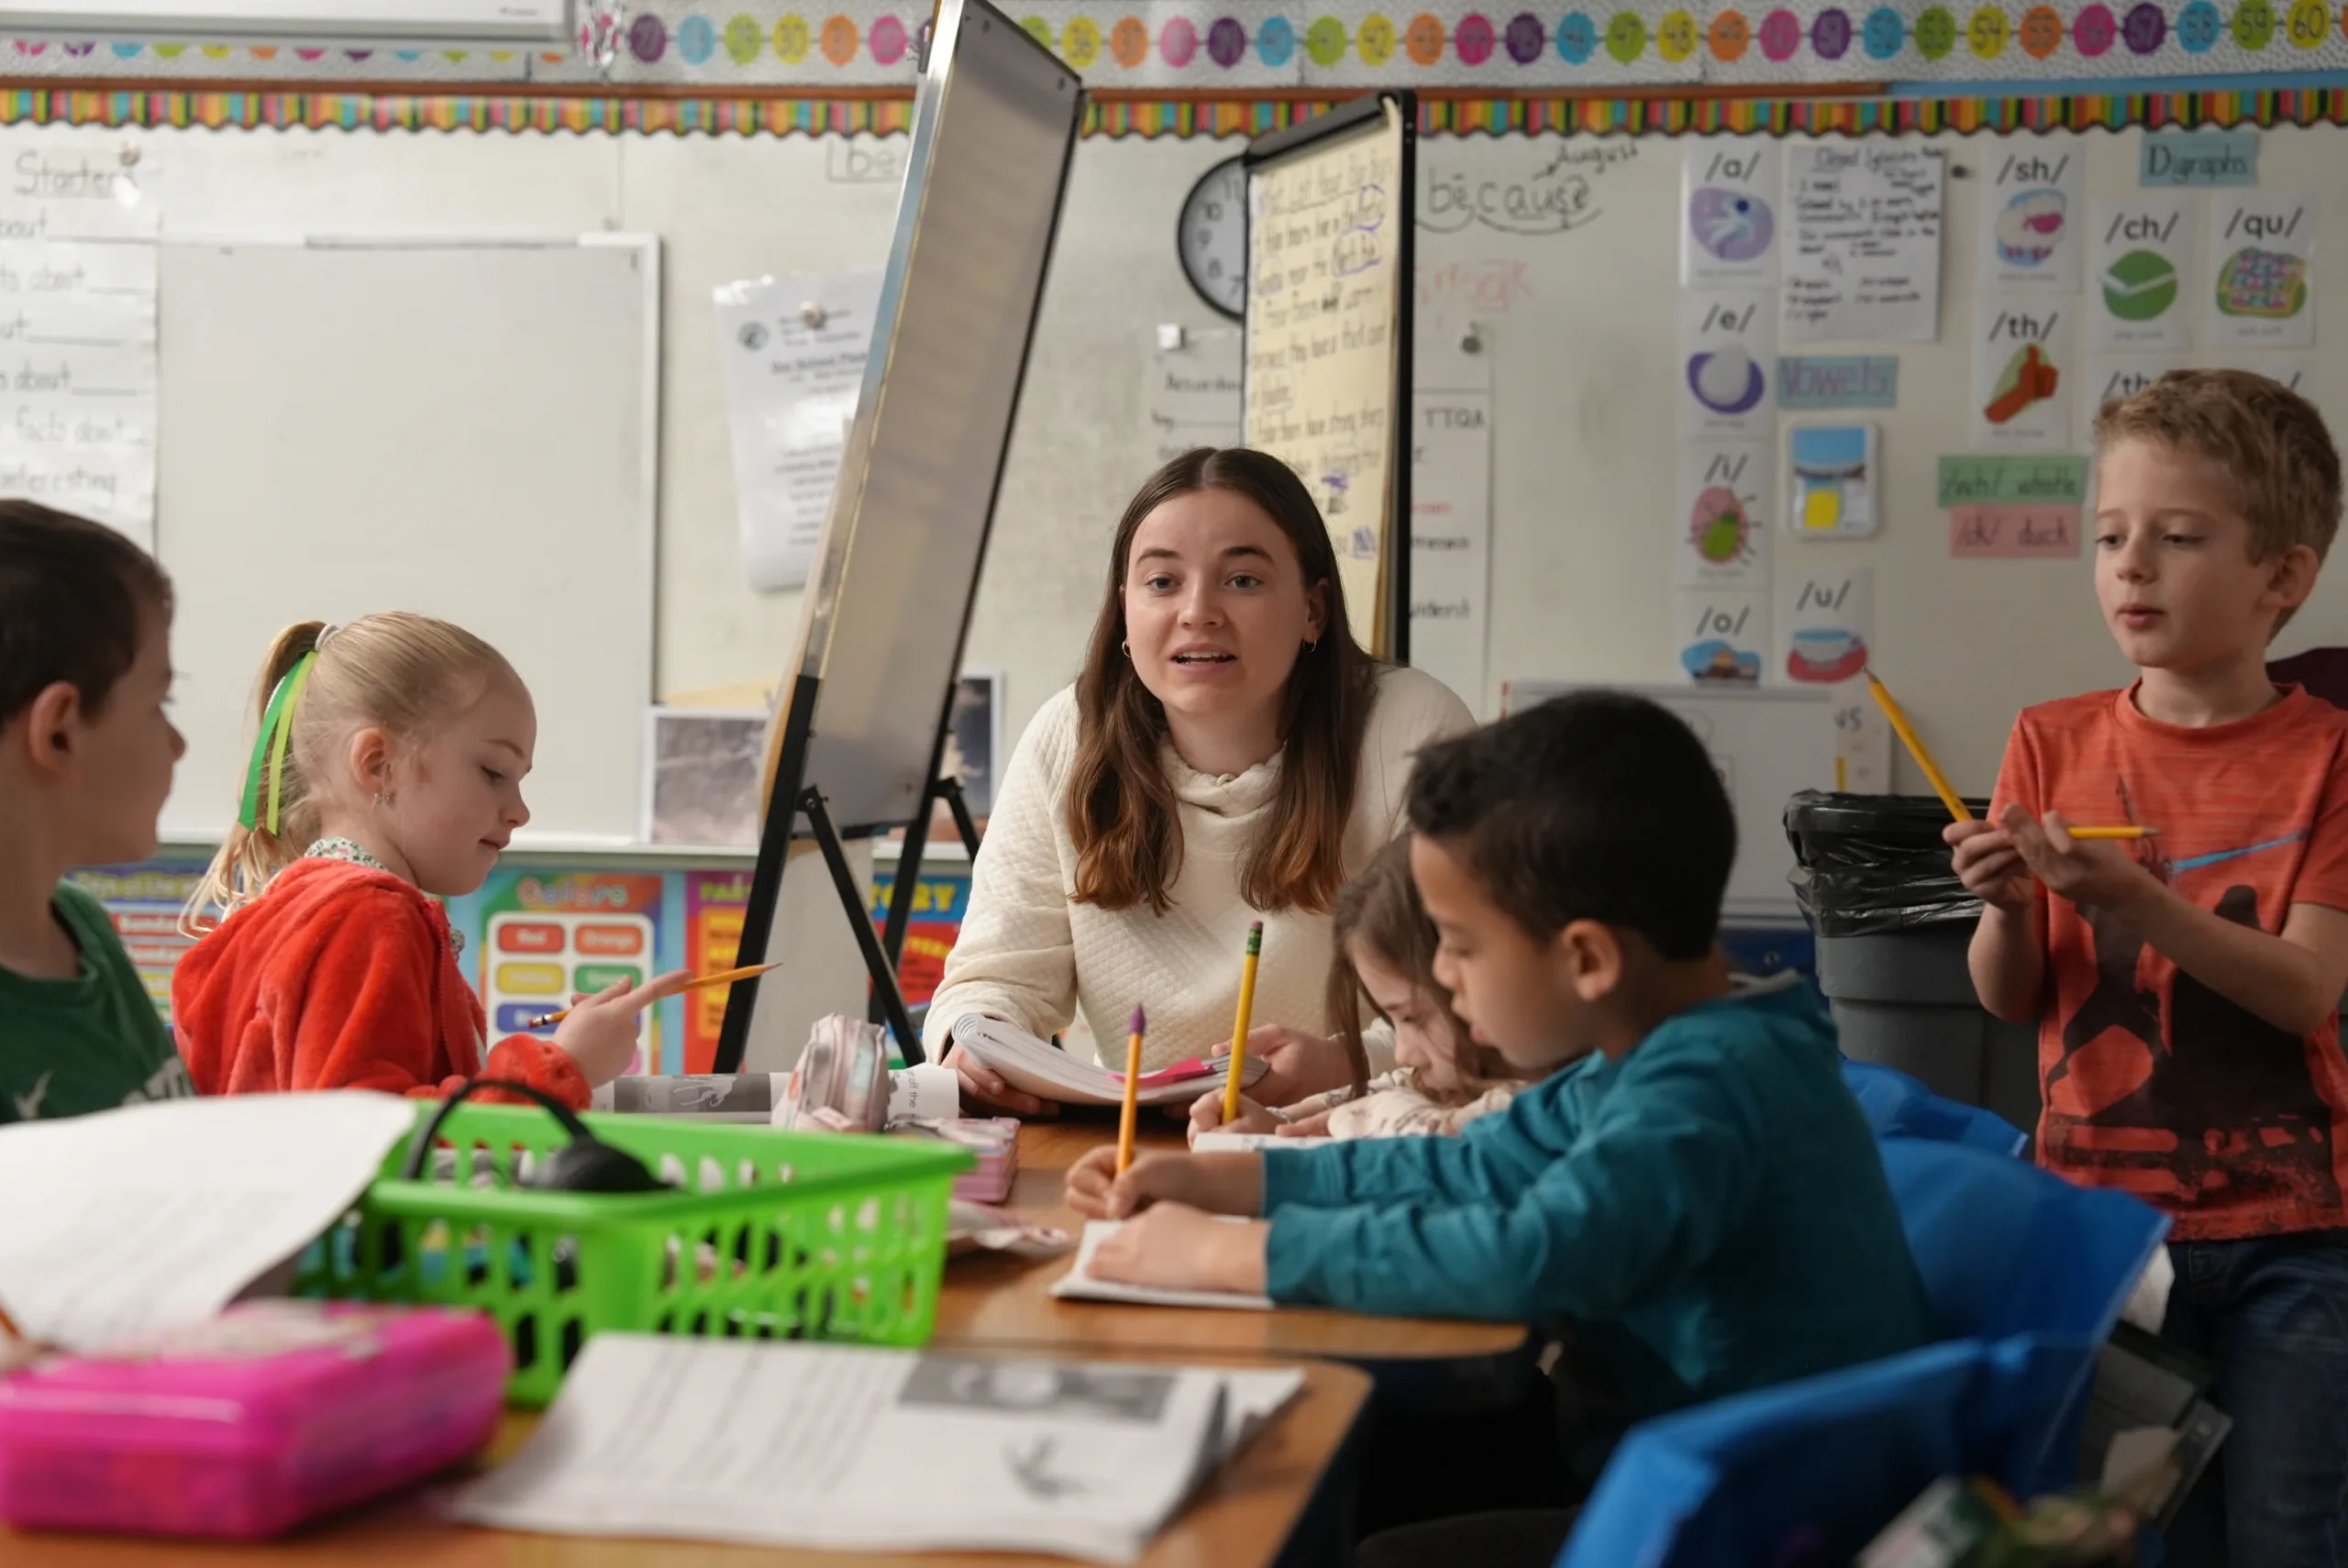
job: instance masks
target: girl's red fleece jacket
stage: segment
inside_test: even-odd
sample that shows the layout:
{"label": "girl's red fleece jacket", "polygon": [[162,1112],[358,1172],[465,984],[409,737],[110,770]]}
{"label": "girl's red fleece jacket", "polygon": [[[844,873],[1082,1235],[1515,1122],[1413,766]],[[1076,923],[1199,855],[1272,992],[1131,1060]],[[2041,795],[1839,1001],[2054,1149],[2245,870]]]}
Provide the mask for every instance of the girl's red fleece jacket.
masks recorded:
{"label": "girl's red fleece jacket", "polygon": [[199,1093],[209,1095],[357,1088],[432,1098],[452,1091],[464,1078],[482,1074],[524,1082],[576,1109],[590,1104],[590,1087],[569,1055],[548,1041],[515,1034],[498,1043],[482,1064],[485,1012],[458,966],[447,917],[438,901],[396,876],[345,861],[308,857],[275,877],[259,899],[238,910],[181,957],[172,987],[175,1042]]}

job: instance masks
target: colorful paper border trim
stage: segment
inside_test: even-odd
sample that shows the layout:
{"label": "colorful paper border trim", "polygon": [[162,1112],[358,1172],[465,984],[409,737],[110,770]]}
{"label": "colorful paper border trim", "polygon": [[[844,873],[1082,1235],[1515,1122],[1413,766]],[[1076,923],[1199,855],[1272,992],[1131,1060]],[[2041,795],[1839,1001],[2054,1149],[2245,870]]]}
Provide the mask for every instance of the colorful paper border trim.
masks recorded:
{"label": "colorful paper border trim", "polygon": [[[1627,135],[1735,134],[1836,136],[2256,126],[2348,125],[2348,87],[2291,91],[1941,98],[1450,98],[1422,101],[1419,128],[1429,136],[1533,134]],[[913,105],[906,98],[712,99],[373,94],[360,93],[100,91],[17,87],[0,90],[0,124],[159,127],[757,135],[893,135],[910,131]],[[1110,138],[1257,136],[1326,110],[1335,100],[1093,102],[1084,134]]]}
{"label": "colorful paper border trim", "polygon": [[[1262,6],[1220,0],[1012,0],[1020,24],[1099,87],[1229,90],[1417,85],[1512,91],[1630,84],[2149,77],[2348,69],[2348,0],[1559,0],[1497,6],[1483,0],[1330,0]],[[581,57],[528,52],[195,47],[181,44],[0,41],[0,69],[22,77],[227,77],[636,85],[858,87],[911,84],[929,10],[920,0],[836,0],[816,6],[757,0],[629,0],[614,28],[591,10]]]}

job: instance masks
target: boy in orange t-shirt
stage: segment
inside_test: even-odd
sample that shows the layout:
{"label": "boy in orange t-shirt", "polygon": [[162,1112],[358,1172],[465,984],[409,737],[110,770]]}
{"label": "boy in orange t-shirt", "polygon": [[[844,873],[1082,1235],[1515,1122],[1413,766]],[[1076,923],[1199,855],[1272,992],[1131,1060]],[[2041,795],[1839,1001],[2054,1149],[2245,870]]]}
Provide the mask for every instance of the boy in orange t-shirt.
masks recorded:
{"label": "boy in orange t-shirt", "polygon": [[[2264,1568],[2348,1562],[2348,1058],[2342,1055],[2337,1009],[2348,980],[2348,714],[2265,674],[2268,642],[2309,594],[2341,517],[2341,460],[2316,409],[2270,380],[2238,371],[2176,371],[2099,417],[2096,591],[2106,623],[2140,677],[2131,688],[2046,703],[2022,712],[2009,743],[1989,819],[1949,827],[1958,875],[1986,903],[1969,959],[1982,1003],[2001,1020],[2038,1021],[2044,1101],[2038,1157],[2073,1181],[2129,1190],[2169,1211],[2175,1278],[2164,1333],[2215,1360],[2215,1402],[2237,1427],[2170,1537],[2172,1561]],[[2069,827],[2110,823],[2156,827],[2158,835],[2132,845],[2072,839]]]}

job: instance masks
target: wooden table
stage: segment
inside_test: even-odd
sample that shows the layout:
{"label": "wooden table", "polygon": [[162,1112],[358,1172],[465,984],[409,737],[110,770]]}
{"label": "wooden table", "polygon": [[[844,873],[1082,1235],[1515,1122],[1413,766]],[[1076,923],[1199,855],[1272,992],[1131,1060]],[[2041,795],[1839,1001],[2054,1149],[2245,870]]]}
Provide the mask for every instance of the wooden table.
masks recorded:
{"label": "wooden table", "polygon": [[[1523,1325],[1373,1317],[1319,1309],[1283,1309],[1268,1312],[1152,1307],[1058,1300],[1046,1292],[1071,1266],[1069,1256],[1036,1263],[995,1253],[954,1258],[947,1265],[934,1343],[950,1347],[1044,1349],[1092,1355],[1156,1352],[1219,1357],[1329,1357],[1370,1370],[1382,1386],[1441,1384],[1468,1403],[1520,1386],[1533,1354]],[[1020,1170],[1009,1206],[1031,1220],[1077,1231],[1083,1222],[1064,1201],[1064,1174],[1085,1152],[1115,1136],[1113,1121],[1073,1119],[1029,1122],[1020,1134]],[[1146,1119],[1139,1139],[1144,1148],[1180,1149],[1184,1135],[1170,1121]]]}
{"label": "wooden table", "polygon": [[[399,1568],[745,1568],[756,1562],[814,1568],[1067,1568],[1069,1559],[1000,1553],[848,1553],[688,1542],[526,1535],[462,1527],[437,1517],[446,1488],[404,1496],[266,1547],[220,1546],[111,1538],[20,1536],[0,1528],[0,1562],[11,1568],[268,1568],[313,1563],[380,1564]],[[1371,1387],[1366,1375],[1324,1362],[1304,1365],[1305,1385],[1297,1397],[1150,1546],[1144,1568],[1268,1568],[1310,1513],[1315,1530],[1344,1529],[1349,1523],[1349,1467],[1339,1463]],[[490,1452],[494,1460],[513,1453],[538,1419],[535,1414],[512,1413]],[[917,1468],[904,1477],[910,1491],[925,1486]]]}

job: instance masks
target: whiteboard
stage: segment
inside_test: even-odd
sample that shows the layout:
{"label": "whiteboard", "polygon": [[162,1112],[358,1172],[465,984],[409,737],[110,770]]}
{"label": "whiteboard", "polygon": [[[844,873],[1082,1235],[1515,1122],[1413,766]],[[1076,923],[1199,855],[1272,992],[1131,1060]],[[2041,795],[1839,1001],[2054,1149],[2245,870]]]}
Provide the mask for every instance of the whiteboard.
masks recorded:
{"label": "whiteboard", "polygon": [[1836,740],[1832,690],[1711,690],[1676,686],[1604,687],[1523,680],[1504,686],[1502,713],[1518,712],[1579,690],[1613,690],[1649,698],[1680,716],[1704,742],[1727,787],[1736,821],[1739,851],[1723,901],[1723,921],[1798,921],[1802,917],[1789,880],[1797,864],[1782,823],[1786,803],[1796,792],[1833,789]]}
{"label": "whiteboard", "polygon": [[535,815],[515,843],[634,842],[640,828],[645,707],[651,698],[660,253],[651,237],[598,235],[543,241],[178,241],[162,254],[157,553],[175,582],[176,717],[189,743],[162,819],[166,839],[216,839],[230,823],[254,724],[251,690],[268,645],[285,624],[404,608],[456,622],[499,646],[531,688],[540,724],[535,770],[525,791]]}
{"label": "whiteboard", "polygon": [[1248,268],[1242,428],[1245,444],[1287,461],[1312,494],[1332,536],[1349,619],[1357,640],[1383,657],[1407,655],[1407,619],[1390,613],[1407,601],[1408,549],[1390,547],[1408,533],[1408,443],[1412,201],[1411,97],[1390,94],[1372,96],[1255,143],[1248,152]]}

